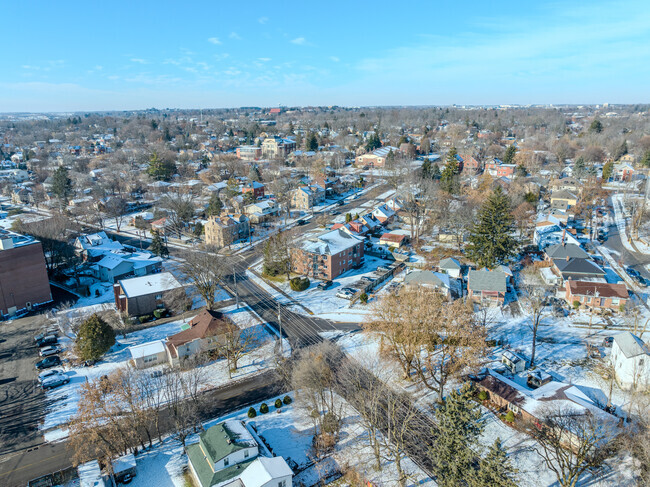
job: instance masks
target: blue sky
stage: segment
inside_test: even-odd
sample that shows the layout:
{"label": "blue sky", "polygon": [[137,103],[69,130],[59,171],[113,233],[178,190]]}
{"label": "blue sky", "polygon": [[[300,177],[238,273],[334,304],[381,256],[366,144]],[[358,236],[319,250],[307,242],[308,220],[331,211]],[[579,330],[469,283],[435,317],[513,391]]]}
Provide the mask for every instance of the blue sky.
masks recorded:
{"label": "blue sky", "polygon": [[4,31],[1,43],[0,111],[57,111],[122,109],[300,105],[395,105],[533,103],[650,103],[650,1],[589,1],[559,2],[495,1],[345,2],[165,1],[61,2],[0,0]]}

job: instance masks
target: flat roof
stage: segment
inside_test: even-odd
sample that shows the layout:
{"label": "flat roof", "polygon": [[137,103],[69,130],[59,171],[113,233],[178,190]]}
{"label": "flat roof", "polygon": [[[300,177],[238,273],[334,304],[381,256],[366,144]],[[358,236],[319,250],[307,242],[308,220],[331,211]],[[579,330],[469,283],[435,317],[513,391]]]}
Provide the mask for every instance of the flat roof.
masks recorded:
{"label": "flat roof", "polygon": [[169,291],[181,287],[181,285],[171,273],[167,272],[164,272],[130,279],[120,280],[119,283],[125,295],[129,298],[146,295],[151,293]]}

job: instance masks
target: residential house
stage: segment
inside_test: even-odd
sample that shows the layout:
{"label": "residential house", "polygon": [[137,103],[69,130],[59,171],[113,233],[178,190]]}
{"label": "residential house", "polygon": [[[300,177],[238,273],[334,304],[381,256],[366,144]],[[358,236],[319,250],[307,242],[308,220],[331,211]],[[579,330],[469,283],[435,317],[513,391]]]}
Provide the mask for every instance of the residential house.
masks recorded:
{"label": "residential house", "polygon": [[642,391],[650,389],[650,349],[646,343],[638,337],[631,333],[626,331],[615,335],[613,340],[610,358],[610,363],[613,365],[617,381],[624,389],[632,389]]}
{"label": "residential house", "polygon": [[205,309],[190,321],[188,328],[174,335],[168,337],[165,344],[169,361],[172,366],[177,366],[183,360],[197,355],[202,352],[207,352],[218,348],[223,341],[223,337],[229,334],[237,334],[241,333],[240,327],[227,317],[222,312]]}
{"label": "residential house", "polygon": [[132,478],[136,476],[137,465],[135,457],[133,453],[129,453],[116,459],[112,460],[112,472],[115,482],[119,485],[127,476]]}
{"label": "residential house", "polygon": [[237,147],[236,152],[236,157],[244,161],[255,161],[259,160],[262,156],[262,148],[257,146],[249,145]]}
{"label": "residential house", "polygon": [[78,255],[85,261],[94,262],[101,259],[107,254],[116,251],[124,250],[124,246],[120,242],[110,239],[104,231],[101,231],[93,234],[83,235],[76,238],[74,242],[74,246]]}
{"label": "residential house", "polygon": [[34,202],[33,192],[31,188],[25,187],[17,187],[13,189],[11,195],[11,201],[13,205],[33,204]]}
{"label": "residential house", "polygon": [[632,164],[620,162],[620,163],[614,165],[612,175],[613,173],[613,179],[617,181],[627,181],[631,180],[636,172]]}
{"label": "residential house", "polygon": [[265,195],[265,186],[263,183],[256,181],[250,181],[242,186],[242,193],[246,194],[247,193],[252,193],[254,200],[262,199]]}
{"label": "residential house", "polygon": [[458,281],[455,279],[450,278],[450,275],[442,273],[424,270],[409,271],[404,278],[404,285],[408,287],[415,288],[422,287],[436,289],[443,293],[446,297],[456,298],[460,297],[460,287]]}
{"label": "residential house", "polygon": [[136,316],[149,314],[158,309],[169,308],[170,301],[174,296],[176,290],[182,289],[182,286],[171,273],[167,272],[160,273],[128,279],[120,280],[113,287],[114,291],[115,303],[118,310],[125,313],[129,316]]}
{"label": "residential house", "polygon": [[619,283],[615,284],[603,282],[582,281],[570,279],[565,281],[565,298],[570,305],[577,301],[586,307],[594,309],[618,309],[626,304],[629,296],[627,288],[624,283]]}
{"label": "residential house", "polygon": [[13,315],[24,310],[30,311],[38,305],[51,302],[52,298],[43,249],[41,243],[30,236],[25,236],[0,228],[0,319]]}
{"label": "residential house", "polygon": [[509,350],[507,350],[502,353],[501,362],[503,364],[509,369],[512,374],[516,374],[522,372],[526,369],[526,359],[519,355]]}
{"label": "residential house", "polygon": [[310,210],[315,205],[321,204],[325,199],[326,193],[324,189],[318,185],[312,185],[310,186],[304,186],[296,189],[291,192],[291,207],[302,210]]}
{"label": "residential house", "polygon": [[204,226],[205,238],[206,245],[213,245],[220,248],[230,245],[236,241],[248,238],[250,234],[250,220],[243,214],[233,214],[231,215],[223,215],[219,217],[213,216],[209,217]]}
{"label": "residential house", "polygon": [[446,258],[441,260],[438,266],[439,270],[449,275],[454,278],[461,278],[462,267],[460,263],[457,259],[451,258]]}
{"label": "residential house", "polygon": [[565,211],[577,205],[578,199],[577,195],[567,190],[559,190],[552,192],[550,201],[551,203],[551,208],[556,209],[565,210]]}
{"label": "residential house", "polygon": [[395,218],[395,212],[385,204],[375,208],[372,212],[372,216],[374,217],[384,226],[392,222]]}
{"label": "residential house", "polygon": [[154,341],[129,347],[129,351],[131,355],[131,360],[136,369],[141,369],[166,363],[168,360],[167,352],[163,340],[156,340]]}
{"label": "residential house", "polygon": [[577,178],[571,177],[565,177],[567,178],[556,179],[549,183],[549,188],[552,192],[561,191],[568,191],[574,194],[578,194],[582,188],[582,184]]}
{"label": "residential house", "polygon": [[370,214],[366,214],[359,217],[358,219],[364,226],[368,228],[368,233],[374,233],[382,229],[382,225],[380,221],[374,215]]}
{"label": "residential house", "polygon": [[606,275],[605,271],[591,260],[590,259],[574,258],[567,257],[565,260],[557,259],[553,260],[552,270],[565,281],[570,280],[599,280],[604,281]]}
{"label": "residential house", "polygon": [[336,229],[323,234],[315,238],[307,240],[301,244],[290,249],[292,270],[296,273],[325,280],[332,280],[348,270],[361,263],[364,253],[363,239],[349,234],[340,229]]}
{"label": "residential house", "polygon": [[514,380],[508,378],[489,368],[486,375],[475,382],[478,388],[488,393],[490,402],[509,410],[524,421],[542,427],[545,416],[557,408],[561,408],[565,411],[571,411],[579,415],[592,415],[598,418],[603,426],[615,426],[618,422],[616,417],[601,409],[601,405],[606,404],[607,399],[603,392],[597,389],[583,387],[554,380],[534,389],[529,388]]}
{"label": "residential house", "polygon": [[634,155],[630,154],[626,154],[620,158],[619,161],[621,163],[625,163],[634,165],[636,163],[636,159]]}
{"label": "residential house", "polygon": [[559,243],[548,247],[544,250],[545,258],[548,262],[558,259],[563,260],[576,258],[577,259],[589,259],[590,257],[588,253],[581,248],[579,244],[569,243]]}
{"label": "residential house", "polygon": [[506,275],[502,272],[498,271],[480,270],[470,270],[468,276],[468,297],[473,300],[483,304],[496,305],[502,305],[505,300],[505,296],[507,289]]}
{"label": "residential house", "polygon": [[243,422],[231,420],[213,426],[200,434],[198,442],[187,446],[186,450],[191,474],[197,484],[201,487],[291,487],[292,483],[293,472],[282,457],[272,457],[260,455],[260,449],[266,450],[263,445],[259,445],[251,432]]}
{"label": "residential house", "polygon": [[478,159],[471,155],[467,154],[460,154],[463,161],[464,170],[475,174],[481,172],[483,167],[482,163]]}
{"label": "residential house", "polygon": [[294,140],[281,138],[276,136],[266,138],[262,143],[262,157],[270,159],[276,159],[281,158],[283,159],[296,149],[296,144]]}
{"label": "residential house", "polygon": [[257,224],[268,221],[278,214],[278,208],[276,205],[274,200],[264,200],[248,205],[244,207],[244,212],[252,224]]}
{"label": "residential house", "polygon": [[357,156],[355,159],[355,165],[362,167],[366,166],[376,168],[382,168],[385,166],[386,160],[391,151],[396,157],[399,151],[398,147],[386,146],[375,150],[373,152]]}
{"label": "residential house", "polygon": [[393,247],[400,248],[408,242],[408,236],[403,234],[383,233],[379,239],[379,245],[385,245],[389,247]]}
{"label": "residential house", "polygon": [[340,229],[345,232],[351,235],[362,237],[366,235],[369,231],[368,227],[359,220],[353,220],[345,224],[339,223],[335,224],[330,228],[333,230]]}
{"label": "residential house", "polygon": [[485,172],[494,177],[499,178],[503,177],[512,178],[514,177],[516,168],[516,164],[504,164],[500,159],[495,159],[490,161],[485,164]]}

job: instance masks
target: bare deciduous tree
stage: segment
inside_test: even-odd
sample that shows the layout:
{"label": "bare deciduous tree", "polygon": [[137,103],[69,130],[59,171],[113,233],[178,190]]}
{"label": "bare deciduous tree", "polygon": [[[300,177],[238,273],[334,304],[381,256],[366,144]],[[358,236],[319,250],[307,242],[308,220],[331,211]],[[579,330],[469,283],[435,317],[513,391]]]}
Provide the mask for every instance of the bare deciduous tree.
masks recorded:
{"label": "bare deciduous tree", "polygon": [[212,310],[215,305],[215,296],[222,278],[227,272],[226,264],[224,259],[221,255],[204,252],[186,252],[183,256],[183,260],[179,267],[182,279],[189,287],[190,291],[192,291],[205,301],[207,309]]}

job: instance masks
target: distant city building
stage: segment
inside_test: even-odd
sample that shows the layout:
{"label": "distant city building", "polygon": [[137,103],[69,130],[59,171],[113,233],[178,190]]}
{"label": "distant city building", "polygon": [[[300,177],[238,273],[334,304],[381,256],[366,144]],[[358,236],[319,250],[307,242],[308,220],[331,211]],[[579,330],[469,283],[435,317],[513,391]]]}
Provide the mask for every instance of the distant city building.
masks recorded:
{"label": "distant city building", "polygon": [[396,157],[400,151],[399,148],[391,146],[386,146],[375,150],[371,153],[360,155],[355,158],[355,165],[360,166],[365,166],[379,168],[384,168],[388,155],[392,152]]}
{"label": "distant city building", "polygon": [[262,156],[262,148],[257,146],[247,145],[245,146],[241,146],[236,149],[236,156],[240,159],[244,161],[255,161],[259,160]]}
{"label": "distant city building", "polygon": [[277,137],[267,137],[262,143],[262,157],[269,159],[285,158],[296,149],[296,144],[294,140]]}

